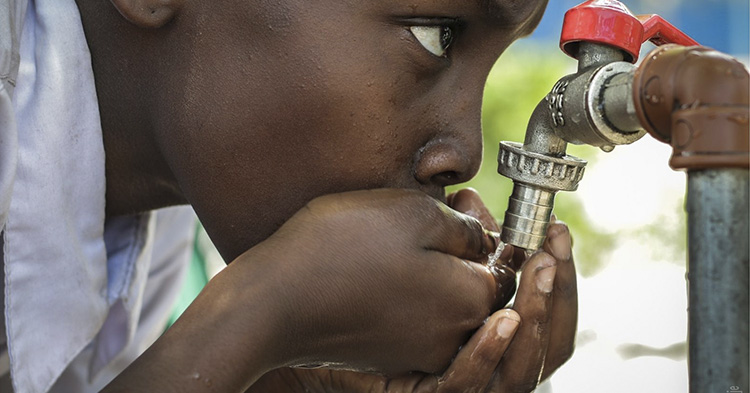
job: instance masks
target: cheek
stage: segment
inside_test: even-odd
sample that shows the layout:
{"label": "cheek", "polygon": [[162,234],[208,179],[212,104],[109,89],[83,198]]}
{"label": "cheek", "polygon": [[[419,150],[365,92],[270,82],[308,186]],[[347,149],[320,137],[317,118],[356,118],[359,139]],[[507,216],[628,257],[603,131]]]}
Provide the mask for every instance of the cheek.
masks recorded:
{"label": "cheek", "polygon": [[161,145],[187,199],[191,202],[225,258],[231,259],[268,236],[309,200],[323,194],[375,187],[409,187],[412,180],[412,163],[415,153],[430,137],[416,128],[413,106],[403,105],[403,75],[392,71],[393,64],[384,64],[383,57],[354,53],[347,46],[330,48],[328,52],[309,44],[285,44],[287,53],[277,56],[262,56],[256,52],[237,54],[232,58],[213,56],[233,45],[235,54],[240,42],[198,42],[193,50],[201,54],[202,64],[188,68],[181,82],[183,103],[171,110],[170,135],[162,136]]}
{"label": "cheek", "polygon": [[[370,50],[359,39],[315,40],[311,38],[331,36],[334,32],[313,30],[317,28],[325,29],[329,24],[316,24],[305,29],[308,34],[300,36],[305,40],[284,46],[288,49],[285,59],[264,58],[255,69],[264,69],[265,79],[246,100],[252,102],[248,125],[261,140],[273,142],[264,147],[270,151],[281,149],[304,161],[307,176],[318,185],[327,185],[326,192],[332,192],[389,185],[394,182],[404,183],[409,174],[414,154],[430,137],[417,126],[420,111],[405,101],[410,92],[407,86],[410,76],[401,71],[398,62],[385,55],[393,50]],[[273,155],[281,160],[276,164],[284,167],[286,155]]]}

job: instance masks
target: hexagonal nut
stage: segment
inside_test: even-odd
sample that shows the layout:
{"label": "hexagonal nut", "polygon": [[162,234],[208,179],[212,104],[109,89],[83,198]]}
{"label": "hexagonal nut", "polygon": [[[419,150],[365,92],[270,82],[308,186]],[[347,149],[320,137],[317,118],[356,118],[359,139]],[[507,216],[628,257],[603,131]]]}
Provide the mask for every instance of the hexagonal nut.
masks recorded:
{"label": "hexagonal nut", "polygon": [[524,150],[522,144],[514,142],[502,141],[500,145],[498,157],[498,173],[503,175],[513,180],[554,191],[572,191],[576,190],[584,172],[586,161],[573,156],[553,157]]}

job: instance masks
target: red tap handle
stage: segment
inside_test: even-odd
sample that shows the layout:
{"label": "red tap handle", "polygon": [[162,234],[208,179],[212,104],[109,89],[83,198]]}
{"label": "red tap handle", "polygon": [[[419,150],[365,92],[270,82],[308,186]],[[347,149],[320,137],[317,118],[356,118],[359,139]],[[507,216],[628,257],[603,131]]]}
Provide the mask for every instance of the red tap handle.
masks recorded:
{"label": "red tap handle", "polygon": [[580,41],[594,42],[606,44],[620,49],[629,56],[626,60],[636,63],[642,43],[648,40],[657,45],[672,43],[688,46],[699,45],[695,41],[659,16],[655,15],[644,15],[636,17],[624,4],[616,0],[590,0],[570,9],[566,12],[560,41],[560,48],[568,55],[575,57]]}
{"label": "red tap handle", "polygon": [[671,43],[686,46],[695,46],[699,45],[697,42],[668,22],[658,15],[654,14],[648,15],[638,15],[637,17],[641,23],[644,29],[643,41],[649,40],[655,45],[659,46]]}

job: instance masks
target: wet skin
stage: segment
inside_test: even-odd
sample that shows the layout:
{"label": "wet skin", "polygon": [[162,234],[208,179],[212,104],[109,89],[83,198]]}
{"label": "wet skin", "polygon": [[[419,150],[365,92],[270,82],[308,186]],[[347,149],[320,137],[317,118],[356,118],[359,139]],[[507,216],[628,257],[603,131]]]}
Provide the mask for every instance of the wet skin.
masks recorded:
{"label": "wet skin", "polygon": [[[176,0],[78,0],[94,68],[107,156],[107,215],[114,216],[190,202],[230,267],[212,281],[171,330],[111,384],[109,390],[243,390],[267,372],[264,391],[285,385],[285,366],[320,363],[396,376],[415,370],[431,375],[449,369],[439,383],[441,391],[526,391],[535,386],[541,372],[548,374],[568,358],[575,330],[575,288],[567,228],[555,237],[568,247],[567,259],[548,250],[526,262],[515,309],[491,314],[507,302],[513,278],[482,265],[492,242],[482,228],[496,225],[484,216],[476,220],[446,207],[443,187],[471,179],[481,162],[480,108],[484,81],[494,61],[511,42],[531,30],[541,16],[545,1],[261,1],[195,2]],[[444,56],[435,56],[409,27],[434,26],[454,36]],[[331,391],[333,381],[314,371],[294,371],[301,388]],[[368,391],[371,374],[330,373],[353,384],[351,391]],[[563,287],[565,296],[552,306],[552,287],[539,291],[538,282]],[[475,195],[451,200],[458,211],[462,199],[474,207],[481,203]],[[460,345],[472,350],[451,362]],[[557,319],[563,330],[541,329]],[[511,328],[497,333],[502,320]]]}
{"label": "wet skin", "polygon": [[[142,29],[122,19],[110,5],[81,0],[80,6],[92,53],[107,148],[107,209],[110,214],[130,213],[161,205],[190,201],[224,258],[230,261],[274,232],[309,200],[329,193],[372,188],[415,188],[443,200],[443,186],[468,181],[479,168],[482,151],[480,116],[483,88],[489,69],[507,46],[534,26],[543,9],[543,1],[502,1],[493,15],[478,2],[432,1],[232,1],[220,7],[213,2],[186,2],[172,20],[160,29]],[[455,37],[444,58],[431,55],[407,29],[412,25],[452,26]]]}

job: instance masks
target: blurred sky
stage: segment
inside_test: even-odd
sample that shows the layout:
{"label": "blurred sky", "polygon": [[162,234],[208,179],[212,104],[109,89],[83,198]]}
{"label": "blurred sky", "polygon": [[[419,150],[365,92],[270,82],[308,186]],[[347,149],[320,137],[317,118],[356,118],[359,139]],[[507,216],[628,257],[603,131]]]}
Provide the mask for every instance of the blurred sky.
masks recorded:
{"label": "blurred sky", "polygon": [[[579,330],[576,354],[538,392],[572,393],[589,392],[627,393],[636,392],[682,393],[688,391],[686,354],[687,318],[687,291],[685,277],[686,256],[683,244],[676,250],[666,250],[657,242],[650,242],[646,228],[663,228],[677,225],[684,217],[685,174],[671,170],[667,165],[671,149],[647,136],[630,146],[619,147],[612,153],[597,153],[596,162],[588,167],[577,194],[582,200],[586,214],[593,222],[620,237],[605,266],[597,275],[579,278]],[[750,4],[745,0],[625,0],[625,4],[636,14],[659,14],[703,45],[734,55],[748,65]],[[520,42],[515,46],[539,51],[545,56],[564,56],[557,48],[564,12],[582,0],[550,0],[549,7],[539,27],[532,36]],[[576,61],[571,60],[571,71]],[[727,381],[727,390],[733,381]],[[645,50],[654,48],[647,44]]]}

